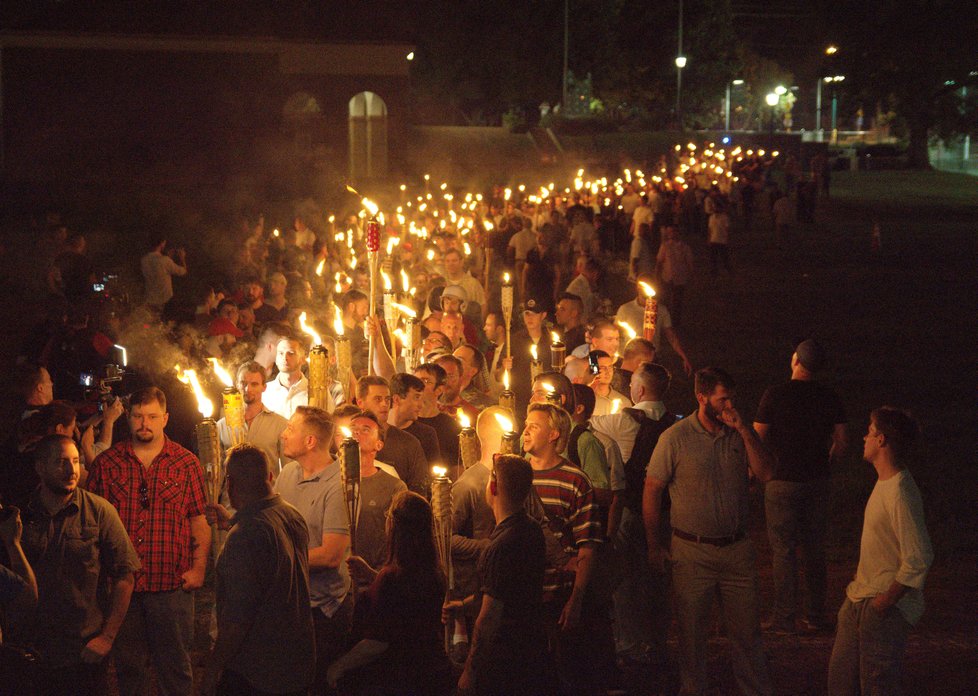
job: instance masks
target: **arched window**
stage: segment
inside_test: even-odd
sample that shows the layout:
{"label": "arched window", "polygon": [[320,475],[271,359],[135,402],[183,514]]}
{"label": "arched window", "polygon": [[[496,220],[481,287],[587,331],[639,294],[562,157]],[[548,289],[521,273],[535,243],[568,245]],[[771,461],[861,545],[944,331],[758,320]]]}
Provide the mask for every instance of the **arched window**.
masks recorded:
{"label": "arched window", "polygon": [[350,173],[352,179],[382,177],[387,175],[388,150],[387,107],[383,100],[373,92],[365,91],[355,95],[349,102],[349,127]]}

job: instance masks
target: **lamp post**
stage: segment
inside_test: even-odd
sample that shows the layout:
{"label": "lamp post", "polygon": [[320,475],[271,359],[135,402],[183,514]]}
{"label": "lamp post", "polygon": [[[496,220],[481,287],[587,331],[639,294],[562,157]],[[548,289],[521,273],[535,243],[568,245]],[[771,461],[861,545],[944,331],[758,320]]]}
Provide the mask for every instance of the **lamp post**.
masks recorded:
{"label": "lamp post", "polygon": [[681,102],[682,76],[682,69],[686,66],[687,60],[685,56],[681,55],[676,57],[675,62],[677,69],[677,88],[676,105],[675,109],[680,131],[683,131],[683,124]]}
{"label": "lamp post", "polygon": [[676,105],[675,109],[679,130],[683,131],[683,124],[681,103],[682,71],[688,61],[683,53],[683,0],[679,0],[678,29],[677,54],[675,61],[677,69],[677,84]]}
{"label": "lamp post", "polygon": [[845,76],[841,75],[837,75],[832,77],[826,77],[825,82],[833,82],[831,110],[831,128],[832,132],[831,137],[831,141],[833,144],[837,142],[837,88],[835,87],[835,83],[839,83],[845,80]]}
{"label": "lamp post", "polygon": [[565,114],[568,104],[568,67],[569,45],[569,0],[565,0],[564,5],[564,41],[562,79],[562,97],[561,108]]}
{"label": "lamp post", "polygon": [[[815,126],[816,138],[819,143],[823,140],[822,115],[822,86],[823,82],[828,83],[833,81],[833,77],[819,77],[816,84],[816,122]],[[826,56],[833,56],[839,51],[838,47],[834,45],[829,45],[824,52]]]}
{"label": "lamp post", "polygon": [[726,88],[725,103],[724,126],[724,131],[730,131],[731,98],[731,86],[739,86],[744,84],[744,79],[736,79],[727,83]]}
{"label": "lamp post", "polygon": [[775,129],[775,111],[780,99],[779,95],[775,92],[769,92],[765,98],[766,103],[770,108],[770,116],[769,129],[772,134]]}

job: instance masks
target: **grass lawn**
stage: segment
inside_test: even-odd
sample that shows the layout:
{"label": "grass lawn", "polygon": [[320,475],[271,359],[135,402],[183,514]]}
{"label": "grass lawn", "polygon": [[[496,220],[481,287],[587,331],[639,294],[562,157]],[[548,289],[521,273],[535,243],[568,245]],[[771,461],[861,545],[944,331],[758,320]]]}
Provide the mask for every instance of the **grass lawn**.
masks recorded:
{"label": "grass lawn", "polygon": [[[978,208],[978,179],[941,172],[844,172],[833,176],[831,199],[820,201],[815,225],[797,225],[792,242],[776,249],[769,222],[762,218],[749,233],[735,230],[731,238],[735,274],[711,278],[705,240],[692,238],[698,269],[693,286],[687,292],[687,318],[681,334],[695,366],[716,365],[727,368],[739,382],[737,403],[744,417],[752,418],[765,386],[787,379],[793,338],[815,335],[827,346],[831,363],[822,378],[840,392],[850,417],[850,453],[833,474],[833,509],[830,526],[829,606],[837,606],[855,569],[864,506],[876,476],[860,457],[870,409],[885,403],[910,408],[921,422],[923,433],[913,473],[922,490],[929,528],[937,555],[925,592],[928,610],[909,642],[905,684],[909,693],[973,694],[974,669],[965,667],[978,645],[978,608],[975,598],[978,478],[976,444],[975,371]],[[764,640],[777,693],[823,694],[832,635]],[[760,491],[754,492],[752,536],[758,549],[763,606],[772,589]],[[672,351],[662,351],[674,377],[669,406],[688,412],[695,408],[691,380],[682,375]],[[713,652],[710,670],[722,693],[735,693],[725,646]],[[635,693],[669,692],[677,676],[638,675],[631,685]],[[870,252],[873,220],[880,222],[883,244],[880,255]]]}

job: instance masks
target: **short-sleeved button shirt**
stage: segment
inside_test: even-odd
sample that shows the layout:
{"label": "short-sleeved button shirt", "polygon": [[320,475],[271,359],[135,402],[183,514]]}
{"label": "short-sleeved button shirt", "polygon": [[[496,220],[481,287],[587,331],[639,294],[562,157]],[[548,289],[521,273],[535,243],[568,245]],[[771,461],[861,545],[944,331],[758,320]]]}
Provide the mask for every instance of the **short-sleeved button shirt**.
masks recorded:
{"label": "short-sleeved button shirt", "polygon": [[715,435],[706,430],[694,412],[667,430],[660,436],[647,469],[647,475],[667,484],[671,501],[671,521],[674,528],[699,536],[719,537],[733,535],[746,529],[748,509],[748,464],[744,442],[737,432],[724,426]]}
{"label": "short-sleeved button shirt", "polygon": [[203,469],[196,456],[167,437],[161,451],[149,467],[144,467],[133,451],[131,440],[120,442],[97,457],[89,469],[87,489],[107,499],[117,510],[142,564],[142,569],[135,574],[135,591],[169,591],[182,587],[182,574],[191,568],[193,559],[190,519],[204,514],[207,501]]}
{"label": "short-sleeved button shirt", "polygon": [[25,642],[38,650],[45,665],[52,668],[80,663],[82,647],[101,630],[105,615],[99,597],[100,586],[110,578],[117,579],[137,570],[140,562],[116,511],[104,498],[79,488],[63,507],[51,515],[35,493],[24,512],[24,529],[22,543],[28,561],[34,569],[38,581],[39,601],[31,621],[26,625],[27,633]]}
{"label": "short-sleeved button shirt", "polygon": [[[292,461],[284,467],[275,482],[275,492],[300,512],[309,529],[309,550],[321,547],[324,533],[349,535],[349,524],[343,488],[339,462],[334,460],[314,476],[306,479],[298,462]],[[338,568],[310,568],[310,599],[312,607],[318,607],[326,616],[332,616],[343,601],[350,587],[350,576],[346,562],[341,562]]]}

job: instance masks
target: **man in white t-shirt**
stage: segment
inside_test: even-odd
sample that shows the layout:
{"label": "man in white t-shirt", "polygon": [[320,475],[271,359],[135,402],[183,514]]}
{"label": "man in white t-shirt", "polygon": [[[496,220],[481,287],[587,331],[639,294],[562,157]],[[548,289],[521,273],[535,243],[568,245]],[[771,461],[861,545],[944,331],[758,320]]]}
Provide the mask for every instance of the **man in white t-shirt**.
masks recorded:
{"label": "man in white t-shirt", "polygon": [[848,585],[844,602],[839,612],[835,639],[829,665],[828,694],[897,694],[901,692],[900,676],[905,642],[909,628],[918,621],[924,610],[922,588],[934,555],[925,523],[920,492],[906,466],[910,448],[917,433],[917,425],[904,411],[890,407],[873,410],[865,439],[863,456],[876,470],[878,479],[866,505],[860,548],[860,557],[854,580]]}

